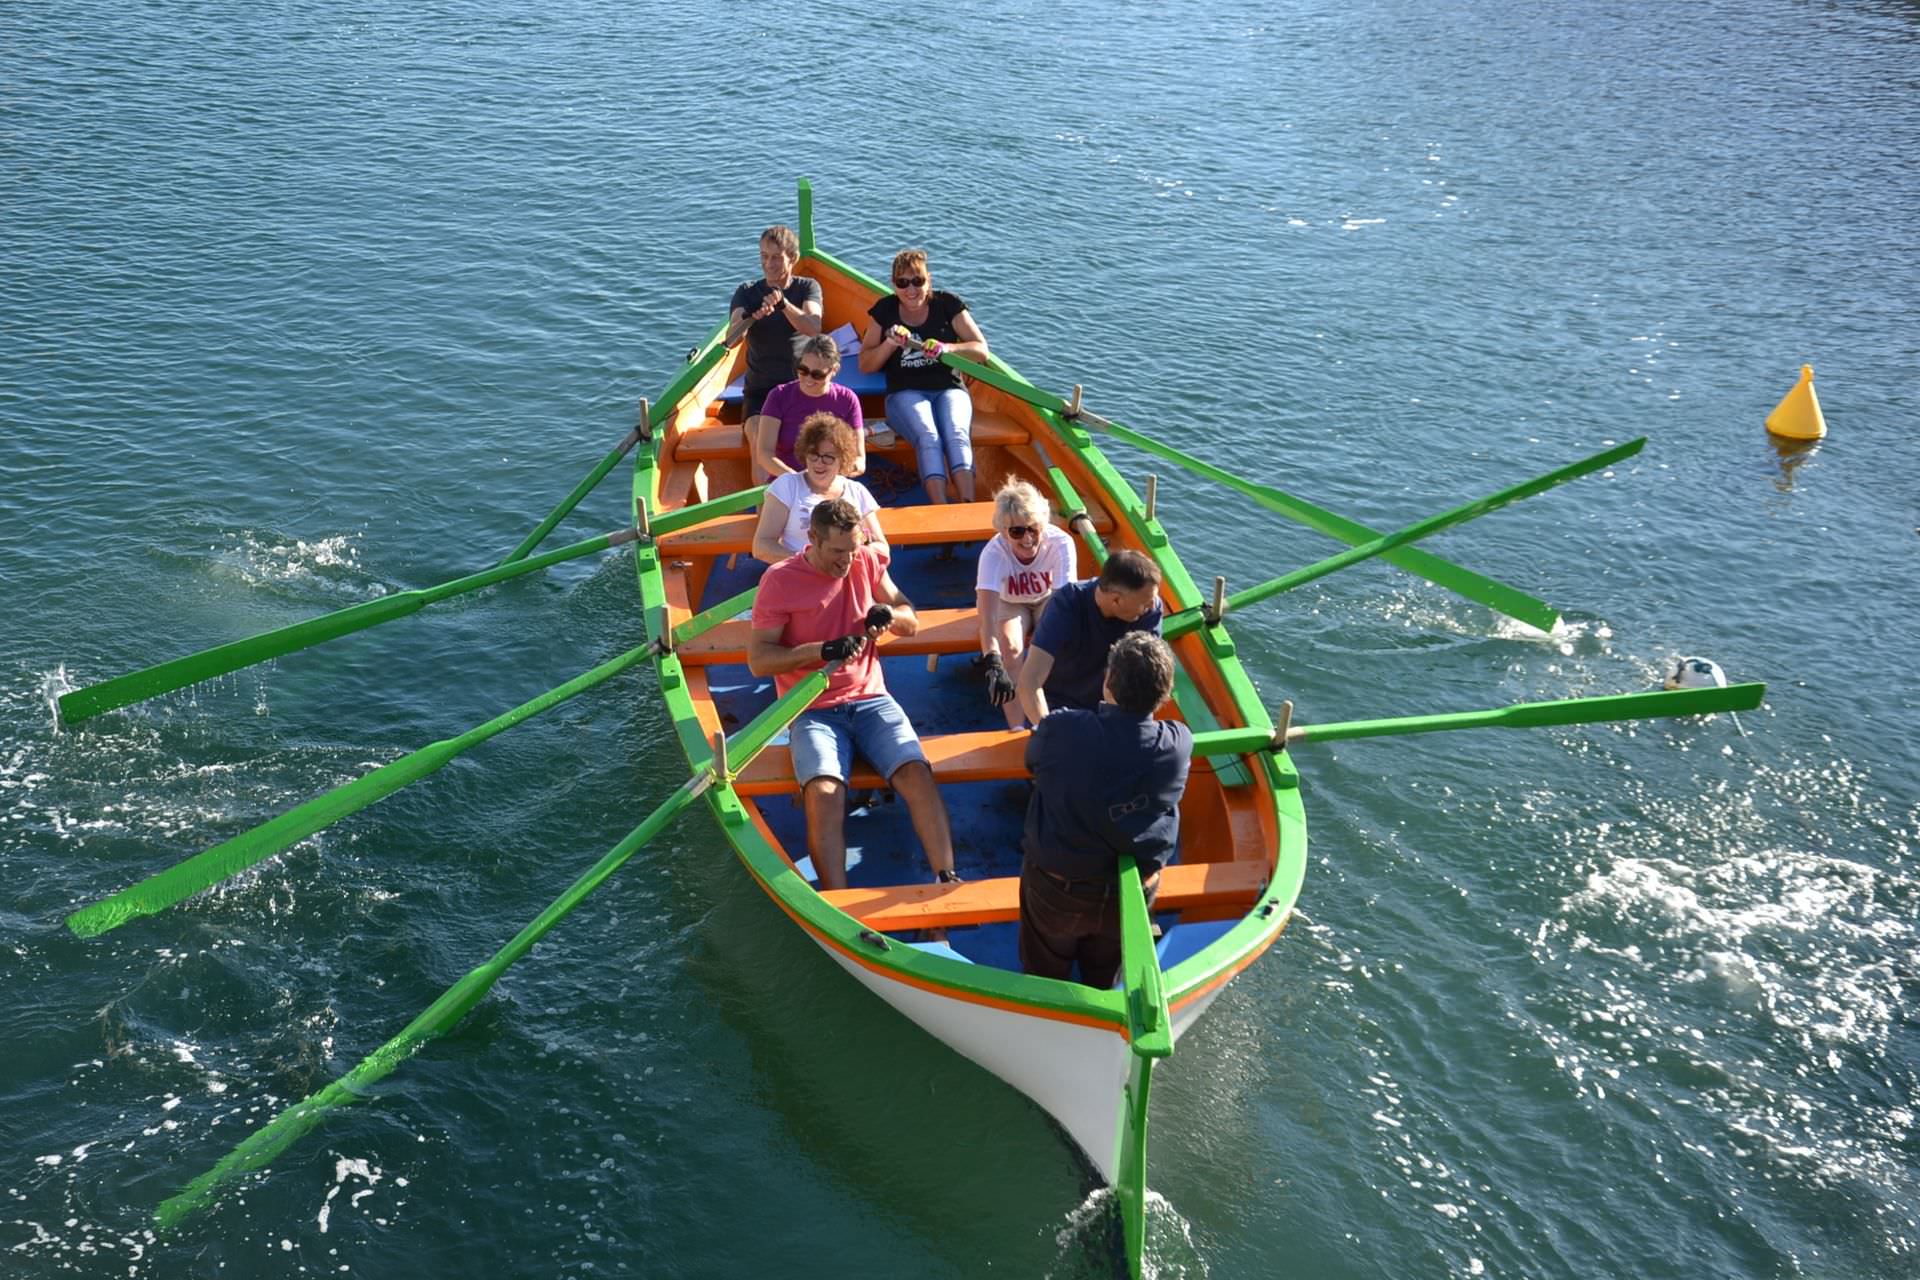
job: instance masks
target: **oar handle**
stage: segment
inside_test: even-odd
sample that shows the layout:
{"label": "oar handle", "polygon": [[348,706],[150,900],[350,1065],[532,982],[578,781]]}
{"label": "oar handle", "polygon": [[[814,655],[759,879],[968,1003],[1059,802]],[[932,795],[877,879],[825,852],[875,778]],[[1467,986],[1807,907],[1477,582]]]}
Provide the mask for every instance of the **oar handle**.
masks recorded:
{"label": "oar handle", "polygon": [[1130,1050],[1135,1055],[1148,1058],[1166,1057],[1173,1052],[1172,1023],[1143,888],[1143,881],[1133,856],[1123,854],[1119,860],[1118,902],[1121,931],[1122,980]]}

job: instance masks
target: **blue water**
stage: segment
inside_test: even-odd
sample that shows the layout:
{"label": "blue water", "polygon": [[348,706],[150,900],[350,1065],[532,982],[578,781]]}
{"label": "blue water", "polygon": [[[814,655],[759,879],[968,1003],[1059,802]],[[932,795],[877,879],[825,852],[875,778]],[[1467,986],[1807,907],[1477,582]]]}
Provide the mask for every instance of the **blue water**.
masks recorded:
{"label": "blue water", "polygon": [[[1015,367],[1143,430],[1380,527],[1395,527],[1643,433],[1653,441],[1634,462],[1440,537],[1433,549],[1562,606],[1564,631],[1544,639],[1380,564],[1341,572],[1241,615],[1234,634],[1261,689],[1312,722],[1647,688],[1684,652],[1771,685],[1762,711],[1701,722],[1396,739],[1300,749],[1314,855],[1299,920],[1214,1006],[1155,1089],[1153,1266],[1157,1276],[1910,1276],[1916,1271],[1920,758],[1912,742],[1920,280],[1920,10],[1902,3],[1050,6],[247,5],[0,6],[0,872],[0,1273],[11,1275],[1110,1275],[1110,1224],[1081,1163],[1027,1102],[884,1011],[780,920],[699,816],[683,819],[510,974],[469,1020],[175,1237],[147,1235],[149,1210],[275,1110],[346,1070],[521,926],[682,778],[647,677],[618,681],[500,738],[215,895],[83,944],[59,926],[65,913],[419,745],[478,723],[638,641],[631,560],[586,561],[102,720],[56,732],[47,691],[493,563],[614,443],[755,266],[756,232],[793,216],[793,177],[814,178],[823,243],[871,273],[917,242]],[[1160,469],[1162,512],[1196,576],[1246,586],[1338,548],[1116,445],[1129,476]],[[1832,433],[1813,451],[1778,453],[1760,423],[1810,361]],[[609,481],[565,527],[575,537],[621,525],[624,484]]]}

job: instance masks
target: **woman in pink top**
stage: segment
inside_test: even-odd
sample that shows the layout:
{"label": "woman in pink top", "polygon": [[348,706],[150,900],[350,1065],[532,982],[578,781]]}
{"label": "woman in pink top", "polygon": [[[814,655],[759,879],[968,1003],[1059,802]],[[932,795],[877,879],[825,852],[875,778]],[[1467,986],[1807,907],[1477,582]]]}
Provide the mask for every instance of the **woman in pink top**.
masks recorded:
{"label": "woman in pink top", "polygon": [[981,656],[977,663],[986,673],[989,700],[1003,709],[1009,729],[1021,729],[1026,722],[1014,692],[1031,637],[1054,589],[1072,580],[1075,561],[1072,537],[1051,523],[1049,503],[1029,482],[1011,478],[996,492],[993,522],[997,535],[982,548],[976,583],[976,608]]}
{"label": "woman in pink top", "polygon": [[857,394],[832,380],[841,363],[838,348],[832,337],[821,335],[807,339],[795,360],[796,380],[778,385],[768,393],[758,412],[747,418],[744,429],[757,482],[804,469],[795,447],[802,425],[815,414],[828,413],[850,424],[856,444],[849,475],[863,475],[865,464],[864,421]]}

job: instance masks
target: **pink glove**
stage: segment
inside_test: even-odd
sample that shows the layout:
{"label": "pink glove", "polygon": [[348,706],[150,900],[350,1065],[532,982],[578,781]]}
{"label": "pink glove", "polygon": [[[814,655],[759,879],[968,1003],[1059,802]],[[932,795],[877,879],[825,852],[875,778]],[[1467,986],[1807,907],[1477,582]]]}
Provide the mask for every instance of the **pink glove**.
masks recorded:
{"label": "pink glove", "polygon": [[927,339],[924,344],[924,349],[926,353],[937,358],[943,355],[947,349],[946,344],[938,340],[932,339]]}
{"label": "pink glove", "polygon": [[895,325],[888,332],[888,336],[899,345],[904,346],[913,343],[913,337],[909,330],[903,325]]}

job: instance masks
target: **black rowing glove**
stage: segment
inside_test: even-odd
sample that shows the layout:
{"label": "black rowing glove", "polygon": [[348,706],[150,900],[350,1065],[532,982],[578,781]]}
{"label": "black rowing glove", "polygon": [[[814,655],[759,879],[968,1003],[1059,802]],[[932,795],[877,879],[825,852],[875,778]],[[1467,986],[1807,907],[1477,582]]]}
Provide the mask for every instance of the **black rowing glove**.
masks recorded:
{"label": "black rowing glove", "polygon": [[820,646],[820,661],[825,662],[837,662],[843,658],[850,658],[860,651],[860,647],[867,642],[867,637],[859,632],[849,636],[842,636],[837,640],[830,640]]}
{"label": "black rowing glove", "polygon": [[987,653],[981,665],[984,670],[988,702],[995,706],[1001,706],[1013,700],[1016,695],[1015,684],[1006,671],[998,653]]}
{"label": "black rowing glove", "polygon": [[887,628],[893,619],[893,611],[891,607],[885,604],[876,603],[870,607],[865,616],[865,626],[870,630],[881,630]]}

